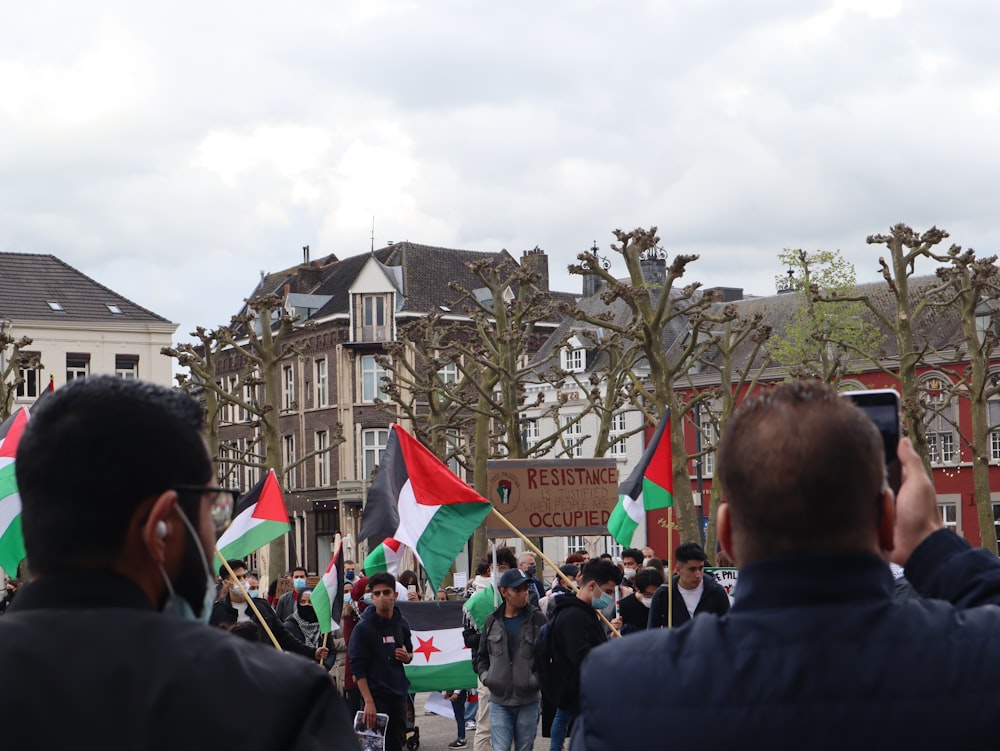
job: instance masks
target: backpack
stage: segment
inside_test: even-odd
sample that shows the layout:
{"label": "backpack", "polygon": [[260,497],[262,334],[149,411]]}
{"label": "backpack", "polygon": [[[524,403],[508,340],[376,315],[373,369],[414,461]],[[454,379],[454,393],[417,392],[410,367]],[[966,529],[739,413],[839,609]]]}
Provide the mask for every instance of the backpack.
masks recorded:
{"label": "backpack", "polygon": [[543,694],[548,692],[554,682],[554,670],[555,652],[552,635],[554,622],[554,618],[541,626],[538,637],[535,643],[534,664],[534,671],[539,681]]}

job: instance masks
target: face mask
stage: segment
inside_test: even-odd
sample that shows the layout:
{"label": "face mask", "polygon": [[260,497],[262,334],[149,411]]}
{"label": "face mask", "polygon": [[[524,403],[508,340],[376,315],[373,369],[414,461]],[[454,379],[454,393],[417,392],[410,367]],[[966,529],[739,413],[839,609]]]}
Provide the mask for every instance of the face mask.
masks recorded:
{"label": "face mask", "polygon": [[599,589],[600,595],[595,595],[592,599],[592,605],[595,609],[600,610],[609,606],[612,602],[612,597]]}
{"label": "face mask", "polygon": [[625,578],[631,580],[635,578],[636,574],[636,570],[629,568],[624,569],[624,574]]}
{"label": "face mask", "polygon": [[296,578],[293,580],[293,584],[295,591],[300,591],[306,588],[306,583],[307,585],[306,579],[302,578]]}
{"label": "face mask", "polygon": [[259,590],[257,589],[250,589],[247,594],[252,598],[258,598],[259,596]]}
{"label": "face mask", "polygon": [[642,597],[637,598],[646,608],[650,608],[651,606],[652,597],[640,596]]}
{"label": "face mask", "polygon": [[348,580],[354,580],[356,574],[355,570],[349,570],[345,572],[345,578]]}
{"label": "face mask", "polygon": [[529,578],[533,578],[536,573],[536,565],[531,565],[525,571],[525,575]]}
{"label": "face mask", "polygon": [[299,615],[304,620],[311,623],[315,623],[317,619],[314,608],[310,605],[306,606],[299,605],[298,610]]}
{"label": "face mask", "polygon": [[371,594],[366,592],[362,597],[362,601],[367,605],[373,605],[373,598]]}
{"label": "face mask", "polygon": [[[158,566],[168,589],[168,597],[161,611],[162,614],[200,622],[204,624],[208,624],[212,611],[215,598],[215,583],[209,568],[202,544],[193,526],[183,511],[178,506],[177,511],[185,527],[192,537],[205,578],[200,611],[196,614],[193,610],[188,597],[178,594],[166,573],[162,565]],[[178,587],[182,586],[179,580]]]}

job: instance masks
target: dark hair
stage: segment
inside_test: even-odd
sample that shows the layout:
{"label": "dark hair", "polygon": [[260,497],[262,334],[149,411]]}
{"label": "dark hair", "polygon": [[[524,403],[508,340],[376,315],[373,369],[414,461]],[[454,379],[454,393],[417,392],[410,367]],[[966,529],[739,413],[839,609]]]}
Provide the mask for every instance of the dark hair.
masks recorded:
{"label": "dark hair", "polygon": [[399,575],[398,579],[401,584],[405,586],[413,585],[417,584],[418,580],[417,573],[411,570],[406,570]]}
{"label": "dark hair", "polygon": [[665,568],[663,562],[658,558],[649,558],[642,569],[651,568],[658,571],[662,576],[666,577]]}
{"label": "dark hair", "polygon": [[510,569],[518,568],[515,552],[510,547],[501,547],[496,550],[497,565],[504,564]]}
{"label": "dark hair", "polygon": [[585,558],[583,555],[574,552],[569,554],[566,559],[566,564],[581,564],[585,562]]}
{"label": "dark hair", "polygon": [[491,561],[488,557],[484,557],[477,562],[475,572],[476,576],[485,576],[489,570],[491,566]]}
{"label": "dark hair", "polygon": [[598,558],[588,562],[583,566],[581,583],[585,584],[593,579],[600,586],[612,580],[616,586],[622,583],[623,576],[621,570],[610,561]]}
{"label": "dark hair", "polygon": [[621,555],[621,559],[630,558],[636,562],[637,566],[641,567],[645,558],[645,557],[641,550],[634,548],[627,548],[622,551]]}
{"label": "dark hair", "polygon": [[388,585],[395,593],[396,579],[391,573],[385,572],[380,572],[368,577],[367,588],[370,591],[374,590],[375,586],[379,584]]}
{"label": "dark hair", "polygon": [[263,641],[263,636],[262,631],[256,622],[249,620],[224,625],[224,628],[234,635],[249,641],[259,642]]}
{"label": "dark hair", "polygon": [[675,559],[677,563],[682,565],[692,560],[703,561],[707,561],[707,555],[701,545],[695,542],[686,542],[679,545],[675,554]]}
{"label": "dark hair", "polygon": [[[210,483],[214,471],[202,436],[203,414],[201,406],[185,393],[144,381],[101,375],[76,379],[43,398],[33,410],[21,440],[15,469],[22,505],[22,528],[27,555],[32,570],[42,574],[94,565],[109,565],[121,555],[126,533],[135,512],[144,501],[177,485],[202,485]],[[199,495],[179,494],[180,507],[196,525]]]}
{"label": "dark hair", "polygon": [[293,577],[294,577],[295,572],[300,571],[308,577],[308,570],[305,566],[297,565],[292,568],[290,572]]}
{"label": "dark hair", "polygon": [[608,553],[601,553],[598,557],[599,559],[606,560],[613,560],[613,557]]}
{"label": "dark hair", "polygon": [[645,568],[637,571],[634,581],[636,591],[642,592],[648,587],[652,585],[661,586],[664,582],[664,577],[656,568]]}
{"label": "dark hair", "polygon": [[[243,560],[235,559],[230,559],[225,562],[234,572],[238,568],[242,568],[246,569],[246,565]],[[222,579],[227,579],[229,575],[225,565],[221,565],[218,571],[219,577]]]}
{"label": "dark hair", "polygon": [[835,388],[816,380],[793,380],[744,401],[731,417],[719,442],[717,474],[727,500],[733,538],[741,563],[776,555],[803,552],[839,552],[866,549],[866,541],[877,528],[885,477],[882,439],[874,423],[849,400],[842,397]]}

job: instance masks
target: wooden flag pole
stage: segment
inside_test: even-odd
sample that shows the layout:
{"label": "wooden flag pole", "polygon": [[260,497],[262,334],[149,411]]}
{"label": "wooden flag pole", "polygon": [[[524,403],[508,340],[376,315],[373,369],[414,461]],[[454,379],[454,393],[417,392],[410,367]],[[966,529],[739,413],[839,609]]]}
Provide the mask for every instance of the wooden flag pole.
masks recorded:
{"label": "wooden flag pole", "polygon": [[666,563],[666,581],[668,585],[668,616],[667,627],[673,627],[673,619],[672,615],[673,609],[673,599],[672,595],[673,591],[672,580],[672,565],[673,557],[672,544],[674,524],[673,519],[673,505],[668,507],[668,522],[667,526],[668,536],[668,559]]}
{"label": "wooden flag pole", "polygon": [[[512,531],[540,558],[553,568],[559,577],[563,579],[574,591],[578,590],[576,583],[562,572],[560,568],[556,565],[518,529],[514,526],[501,514],[495,508],[491,508],[491,513],[495,515],[502,523]],[[595,610],[600,619],[605,623],[616,637],[620,637],[621,633],[615,628],[600,610]]]}
{"label": "wooden flag pole", "polygon": [[[339,531],[335,535],[332,558],[335,559],[340,551],[342,543],[342,537]],[[322,646],[324,648],[328,648],[327,644],[328,640],[329,632],[324,632]],[[324,587],[321,575],[319,585]],[[341,576],[338,572],[338,586],[340,583]],[[323,661],[322,659],[318,659],[318,663],[322,665]],[[331,618],[334,616],[331,612]],[[341,618],[343,617],[341,613]]]}
{"label": "wooden flag pole", "polygon": [[275,647],[279,652],[283,652],[282,648],[271,630],[257,608],[251,597],[246,593],[246,589],[242,585],[238,583],[236,576],[226,560],[216,547],[215,552],[217,556],[230,576],[232,581],[237,582],[237,586],[241,588],[246,596],[246,601],[249,606],[258,619],[258,623],[263,629]]}

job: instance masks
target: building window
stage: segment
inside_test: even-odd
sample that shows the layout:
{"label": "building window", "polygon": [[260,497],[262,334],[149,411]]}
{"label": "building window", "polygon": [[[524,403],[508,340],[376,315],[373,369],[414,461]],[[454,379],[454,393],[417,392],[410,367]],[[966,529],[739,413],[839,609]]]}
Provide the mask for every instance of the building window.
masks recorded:
{"label": "building window", "polygon": [[922,381],[926,402],[925,427],[929,457],[933,466],[948,465],[958,462],[957,441],[955,431],[956,415],[955,411],[956,405],[948,400],[948,394],[945,393],[946,383],[941,377],[933,376]]}
{"label": "building window", "polygon": [[609,427],[609,438],[610,444],[608,452],[610,456],[625,456],[627,452],[626,439],[620,437],[626,430],[626,417],[625,412],[618,412],[612,416]]}
{"label": "building window", "polygon": [[942,502],[938,501],[938,507],[945,527],[956,533],[960,531],[959,525],[958,508],[957,503],[948,501]]}
{"label": "building window", "polygon": [[249,384],[244,385],[243,394],[243,400],[246,406],[246,407],[241,405],[239,409],[239,418],[241,422],[250,419],[251,412],[248,408],[253,408],[256,403],[256,390],[254,385]]}
{"label": "building window", "polygon": [[454,384],[458,382],[458,365],[455,363],[447,363],[440,368],[438,372],[438,378],[442,384]]}
{"label": "building window", "polygon": [[523,421],[523,443],[525,451],[530,451],[538,442],[540,435],[539,423],[537,419],[527,419]]}
{"label": "building window", "polygon": [[283,460],[285,471],[287,489],[293,489],[297,487],[297,468],[293,466],[296,460],[295,447],[295,435],[288,435],[283,437]]}
{"label": "building window", "polygon": [[136,355],[116,355],[115,374],[119,377],[127,379],[134,379],[138,378],[138,365],[139,357]]}
{"label": "building window", "polygon": [[330,458],[328,434],[326,431],[317,431],[315,435],[315,451],[319,452],[316,457],[316,487],[325,487],[329,485],[330,477]]}
{"label": "building window", "polygon": [[360,296],[360,341],[369,342],[389,341],[390,337],[390,331],[388,311],[388,301],[390,297],[384,294],[375,294]]}
{"label": "building window", "polygon": [[386,400],[386,395],[383,389],[383,378],[387,376],[387,371],[377,361],[374,355],[365,355],[361,357],[362,402],[374,402],[376,398],[382,400]]}
{"label": "building window", "polygon": [[325,358],[315,360],[316,407],[324,407],[328,406],[328,389],[327,366],[327,360]]}
{"label": "building window", "polygon": [[[714,473],[715,449],[710,447],[715,447],[718,438],[715,424],[711,419],[707,418],[702,420],[701,427],[701,445],[703,450],[712,448],[700,458],[702,465],[702,477],[712,477]],[[670,436],[666,436],[668,440]]]}
{"label": "building window", "polygon": [[459,430],[450,428],[446,430],[445,439],[446,452],[445,463],[452,472],[458,476],[461,476],[461,464],[458,458],[461,446],[461,436]]}
{"label": "building window", "polygon": [[1000,543],[1000,503],[996,503],[992,503],[992,507],[994,523],[994,529],[996,538]]}
{"label": "building window", "polygon": [[564,446],[563,455],[570,457],[583,457],[583,441],[582,422],[574,416],[562,416],[563,429],[561,439]]}
{"label": "building window", "polygon": [[82,378],[89,375],[90,355],[85,353],[78,354],[69,352],[66,356],[66,381],[68,382],[77,378]]}
{"label": "building window", "polygon": [[387,445],[389,429],[369,429],[362,431],[363,459],[362,475],[365,480],[371,478],[380,464]]}
{"label": "building window", "polygon": [[294,409],[295,405],[295,381],[293,366],[289,365],[283,367],[283,399],[284,409],[289,410]]}
{"label": "building window", "polygon": [[585,368],[585,350],[572,344],[562,351],[562,365],[563,369],[569,372],[583,372]]}
{"label": "building window", "polygon": [[615,559],[620,559],[624,547],[616,541],[612,536],[603,536],[604,551]]}
{"label": "building window", "polygon": [[990,432],[990,459],[994,462],[1000,462],[1000,400],[993,399],[987,402],[988,418],[988,424]]}
{"label": "building window", "polygon": [[16,393],[17,398],[37,398],[40,393],[41,374],[40,353],[36,352],[21,351],[19,355],[18,382]]}

